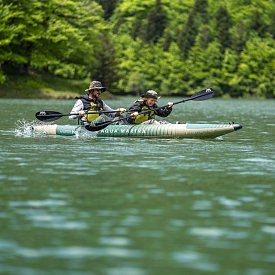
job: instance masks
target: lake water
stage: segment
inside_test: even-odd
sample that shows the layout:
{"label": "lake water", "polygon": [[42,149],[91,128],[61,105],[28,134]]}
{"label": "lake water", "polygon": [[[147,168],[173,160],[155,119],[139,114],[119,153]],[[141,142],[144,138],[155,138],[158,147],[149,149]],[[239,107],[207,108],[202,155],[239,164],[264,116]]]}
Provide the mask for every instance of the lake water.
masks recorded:
{"label": "lake water", "polygon": [[[69,137],[32,135],[28,130],[30,125],[36,123],[34,115],[37,111],[50,110],[68,113],[75,101],[57,100],[1,100],[0,105],[1,112],[0,193],[0,274],[100,274],[117,275],[208,274],[251,275],[274,274],[275,264],[275,100],[228,100],[212,99],[201,102],[190,101],[176,106],[167,121],[218,123],[234,121],[243,125],[243,129],[214,140],[107,138]],[[112,107],[129,107],[134,97],[106,101]],[[62,124],[74,123],[64,117],[55,122]],[[168,99],[160,98],[160,105],[165,105]]]}

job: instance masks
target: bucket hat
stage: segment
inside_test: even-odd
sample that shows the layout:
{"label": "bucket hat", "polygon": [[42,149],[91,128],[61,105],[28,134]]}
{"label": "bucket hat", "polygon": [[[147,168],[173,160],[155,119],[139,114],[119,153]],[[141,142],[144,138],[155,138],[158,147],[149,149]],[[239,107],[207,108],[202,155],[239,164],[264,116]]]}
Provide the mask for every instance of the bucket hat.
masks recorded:
{"label": "bucket hat", "polygon": [[99,81],[92,81],[89,86],[89,88],[84,91],[88,92],[92,90],[99,90],[97,89],[101,90],[101,92],[107,91],[106,90],[106,88],[101,85],[103,84]]}
{"label": "bucket hat", "polygon": [[141,95],[141,97],[149,98],[158,99],[161,97],[159,95],[156,91],[152,90],[148,90],[146,93]]}

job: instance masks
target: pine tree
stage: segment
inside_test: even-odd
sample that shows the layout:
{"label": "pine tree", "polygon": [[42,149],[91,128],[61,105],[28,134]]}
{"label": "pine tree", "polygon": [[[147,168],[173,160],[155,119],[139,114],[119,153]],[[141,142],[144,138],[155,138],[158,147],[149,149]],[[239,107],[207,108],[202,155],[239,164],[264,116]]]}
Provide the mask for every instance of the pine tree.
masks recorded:
{"label": "pine tree", "polygon": [[94,0],[98,3],[103,7],[104,11],[104,16],[105,20],[108,20],[112,15],[117,5],[118,0]]}
{"label": "pine tree", "polygon": [[147,42],[153,41],[151,42],[156,43],[162,36],[165,29],[166,23],[166,16],[165,12],[162,7],[161,0],[156,0],[155,4],[150,10],[148,14],[146,30],[144,40]]}
{"label": "pine tree", "polygon": [[179,36],[178,40],[178,44],[182,52],[183,57],[186,58],[188,55],[188,51],[194,46],[196,39],[196,37],[199,32],[199,28],[207,23],[208,19],[207,12],[208,1],[206,0],[196,0],[192,10],[191,11],[188,17],[188,18],[187,22]]}
{"label": "pine tree", "polygon": [[118,61],[116,55],[117,50],[114,45],[112,37],[106,33],[102,34],[101,38],[102,42],[102,47],[97,53],[97,65],[93,66],[93,68],[90,73],[90,79],[96,79],[94,78],[101,80],[108,89],[112,92],[114,92],[117,86],[118,76],[118,71],[117,67],[118,65]]}
{"label": "pine tree", "polygon": [[231,19],[226,7],[222,6],[218,9],[218,10],[216,14],[216,22],[218,34],[218,38],[220,42],[222,48],[221,49],[224,54],[225,50],[225,49],[230,47],[231,45],[231,40],[229,31],[231,26]]}

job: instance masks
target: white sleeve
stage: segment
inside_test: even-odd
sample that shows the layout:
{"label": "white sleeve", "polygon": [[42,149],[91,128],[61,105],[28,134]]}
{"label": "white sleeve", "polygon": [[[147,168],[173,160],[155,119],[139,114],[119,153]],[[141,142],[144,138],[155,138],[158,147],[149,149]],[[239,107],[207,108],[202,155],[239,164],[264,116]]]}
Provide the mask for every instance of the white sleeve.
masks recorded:
{"label": "white sleeve", "polygon": [[[80,113],[78,112],[84,109],[84,107],[83,103],[79,98],[75,103],[70,113],[78,113],[76,114]],[[69,119],[73,119],[78,118],[78,115],[70,115],[69,118]]]}
{"label": "white sleeve", "polygon": [[[103,101],[103,110],[106,111],[118,111],[118,109],[115,110],[110,107]],[[111,117],[115,117],[116,113],[112,113],[110,114],[106,114],[106,115]]]}
{"label": "white sleeve", "polygon": [[113,111],[115,110],[110,107],[103,101],[103,110],[106,111]]}

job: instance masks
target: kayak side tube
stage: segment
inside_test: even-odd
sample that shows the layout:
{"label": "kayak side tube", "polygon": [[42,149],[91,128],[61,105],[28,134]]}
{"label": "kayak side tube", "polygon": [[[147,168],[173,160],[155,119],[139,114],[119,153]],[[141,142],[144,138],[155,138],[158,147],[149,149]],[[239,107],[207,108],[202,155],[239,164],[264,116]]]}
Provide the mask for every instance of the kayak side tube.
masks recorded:
{"label": "kayak side tube", "polygon": [[242,126],[238,124],[192,124],[186,123],[188,124],[171,124],[149,125],[145,124],[141,125],[111,125],[102,130],[98,132],[97,136],[102,137],[151,137],[174,138],[213,138],[224,135],[242,128]]}
{"label": "kayak side tube", "polygon": [[73,136],[78,132],[88,134],[95,136],[95,133],[97,137],[148,137],[171,138],[215,138],[226,134],[232,132],[236,131],[242,128],[242,126],[238,124],[196,124],[188,123],[186,124],[169,124],[151,125],[147,124],[139,125],[111,125],[97,132],[89,132],[85,128],[78,125],[42,125],[34,126],[34,132],[47,134],[50,135]]}

